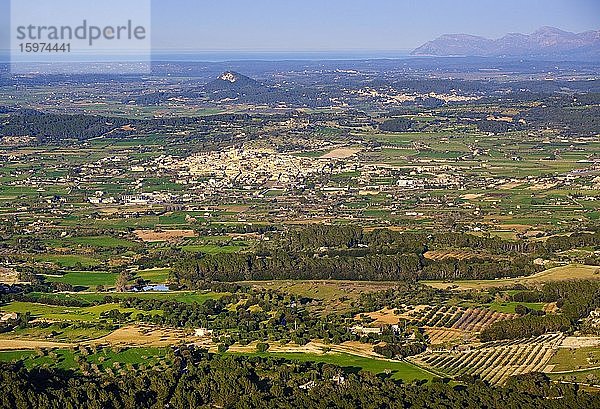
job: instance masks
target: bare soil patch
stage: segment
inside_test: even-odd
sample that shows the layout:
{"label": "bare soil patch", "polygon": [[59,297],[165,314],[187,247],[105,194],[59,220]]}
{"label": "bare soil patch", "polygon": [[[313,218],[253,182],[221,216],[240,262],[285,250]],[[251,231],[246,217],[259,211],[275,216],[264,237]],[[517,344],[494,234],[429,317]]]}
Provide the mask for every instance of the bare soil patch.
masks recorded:
{"label": "bare soil patch", "polygon": [[348,158],[352,156],[361,151],[361,149],[359,148],[338,148],[333,150],[322,156],[320,157],[323,159],[341,159]]}
{"label": "bare soil patch", "polygon": [[556,186],[557,186],[557,183],[549,182],[547,183],[539,183],[529,187],[529,190],[537,191],[542,190],[547,190],[551,189]]}
{"label": "bare soil patch", "polygon": [[560,346],[560,348],[571,348],[575,349],[579,348],[600,346],[600,337],[566,337]]}
{"label": "bare soil patch", "polygon": [[500,224],[499,227],[500,228],[504,230],[513,230],[519,232],[523,232],[527,231],[533,227],[531,225],[517,224]]}
{"label": "bare soil patch", "polygon": [[162,231],[148,230],[136,230],[134,232],[139,239],[146,242],[152,242],[171,241],[180,239],[185,238],[192,238],[197,236],[193,230],[166,230]]}
{"label": "bare soil patch", "polygon": [[461,198],[467,200],[473,200],[479,198],[483,196],[483,194],[464,194],[466,195],[462,195]]}
{"label": "bare soil patch", "polygon": [[513,189],[524,184],[521,182],[510,182],[499,186],[500,189],[503,190],[508,190]]}
{"label": "bare soil patch", "polygon": [[[332,344],[325,344],[319,341],[311,341],[305,345],[289,344],[269,343],[270,346],[268,351],[271,353],[304,353],[321,355],[325,353],[325,349],[331,352],[345,353],[362,357],[382,359],[382,357],[373,351],[373,345],[354,341],[349,341],[338,345]],[[232,345],[228,350],[232,352],[251,353],[256,352],[256,341],[247,345]]]}
{"label": "bare soil patch", "polygon": [[[360,314],[365,315],[369,317],[374,320],[371,324],[376,325],[392,325],[397,324],[402,315],[395,315],[394,310],[386,307],[378,311],[365,314]],[[355,318],[356,319],[360,319],[360,315]]]}
{"label": "bare soil patch", "polygon": [[18,274],[19,273],[14,270],[6,268],[0,267],[0,283],[9,284],[14,284],[18,282]]}

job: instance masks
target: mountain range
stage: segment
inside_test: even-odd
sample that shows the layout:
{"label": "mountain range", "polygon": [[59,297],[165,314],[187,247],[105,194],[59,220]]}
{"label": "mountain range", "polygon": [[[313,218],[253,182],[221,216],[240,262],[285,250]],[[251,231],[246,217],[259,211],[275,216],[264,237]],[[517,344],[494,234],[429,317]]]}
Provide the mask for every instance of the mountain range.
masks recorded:
{"label": "mountain range", "polygon": [[411,54],[417,56],[474,56],[497,57],[525,57],[564,58],[588,60],[600,59],[600,30],[577,33],[568,32],[552,27],[543,27],[531,34],[510,33],[498,39],[489,39],[484,37],[465,34],[445,34],[432,41],[426,43],[414,50]]}

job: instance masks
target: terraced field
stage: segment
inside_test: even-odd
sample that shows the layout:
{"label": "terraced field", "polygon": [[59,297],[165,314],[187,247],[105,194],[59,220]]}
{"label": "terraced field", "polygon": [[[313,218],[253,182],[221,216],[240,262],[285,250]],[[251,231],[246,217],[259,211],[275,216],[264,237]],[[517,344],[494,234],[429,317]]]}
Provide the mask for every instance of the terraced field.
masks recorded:
{"label": "terraced field", "polygon": [[415,364],[430,368],[436,372],[450,376],[469,375],[475,375],[493,384],[503,385],[510,376],[539,371],[543,371],[565,337],[562,333],[543,335],[535,338],[507,341],[499,341],[483,344],[476,348],[463,351],[450,351],[426,352],[410,359]]}
{"label": "terraced field", "polygon": [[439,328],[425,327],[425,332],[428,337],[432,345],[438,345],[443,343],[456,341],[461,339],[468,334],[460,330],[454,329]]}
{"label": "terraced field", "polygon": [[426,327],[442,327],[471,332],[478,332],[495,322],[514,318],[516,314],[510,314],[498,312],[486,309],[474,308],[467,308],[451,306],[444,306],[440,307],[431,307],[426,309],[416,310],[407,315],[412,318],[411,324]]}

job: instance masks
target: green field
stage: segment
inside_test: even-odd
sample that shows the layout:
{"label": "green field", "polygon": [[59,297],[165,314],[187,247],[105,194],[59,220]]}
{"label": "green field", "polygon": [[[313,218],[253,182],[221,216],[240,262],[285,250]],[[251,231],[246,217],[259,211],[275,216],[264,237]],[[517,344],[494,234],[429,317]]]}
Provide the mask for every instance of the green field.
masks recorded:
{"label": "green field", "polygon": [[51,299],[64,300],[75,300],[90,303],[101,301],[108,296],[114,299],[136,298],[145,299],[170,300],[187,303],[194,303],[192,302],[202,303],[209,299],[217,299],[227,294],[225,293],[204,292],[184,291],[179,292],[135,292],[119,293],[97,292],[75,293],[31,293],[30,296],[36,298],[42,297]]}
{"label": "green field", "polygon": [[167,348],[128,348],[121,351],[116,351],[112,349],[103,349],[99,352],[88,357],[88,362],[97,364],[102,368],[106,368],[113,367],[115,362],[122,364],[131,364],[135,366],[142,364],[149,366],[154,365],[164,358],[167,352]]}
{"label": "green field", "polygon": [[[305,362],[317,362],[335,365],[339,366],[350,372],[367,371],[376,374],[389,374],[392,379],[410,382],[417,380],[430,380],[434,376],[406,362],[394,362],[360,357],[348,354],[329,353],[324,355],[297,353],[269,353],[257,354],[238,354],[240,355],[281,358],[287,360]],[[116,362],[123,365],[131,364],[135,366],[142,364],[149,366],[155,365],[167,355],[167,348],[129,348],[116,351],[110,348],[104,348],[85,357],[86,361],[91,364],[97,364],[101,369],[112,368]],[[63,369],[74,369],[78,367],[75,359],[80,353],[67,350],[54,350],[55,358],[48,356],[40,356],[34,351],[0,351],[0,362],[23,361],[28,368],[49,364],[54,364]],[[236,353],[226,353],[233,355],[239,355]]]}
{"label": "green field", "polygon": [[[131,364],[135,367],[142,365],[149,367],[155,365],[160,361],[164,359],[167,353],[167,349],[163,348],[129,348],[122,350],[116,350],[109,348],[104,348],[83,358],[90,364],[95,364],[102,370],[109,368],[114,368],[116,363],[123,365]],[[76,362],[76,357],[80,357],[82,353],[64,349],[58,349],[45,354],[44,356],[40,356],[38,352],[32,351],[0,351],[0,362],[4,362],[23,361],[27,368],[33,368],[47,365],[67,370],[77,370],[79,366]]]}
{"label": "green field", "polygon": [[58,342],[80,342],[100,338],[109,334],[112,331],[102,328],[98,328],[94,326],[88,326],[78,327],[77,324],[63,328],[63,325],[53,324],[45,328],[37,326],[23,329],[17,328],[8,333],[0,334],[0,339],[7,339],[46,340]]}
{"label": "green field", "polygon": [[114,285],[117,278],[117,275],[113,273],[103,272],[93,272],[71,272],[67,273],[61,277],[55,276],[45,276],[47,282],[59,282],[76,286],[92,287],[100,285],[109,287]]}
{"label": "green field", "polygon": [[170,269],[166,268],[160,269],[141,270],[137,272],[137,276],[138,276],[152,283],[165,283],[169,279]]}
{"label": "green field", "polygon": [[556,380],[570,382],[575,382],[596,385],[598,386],[594,390],[594,392],[600,392],[600,369],[590,369],[581,371],[566,373],[568,374],[557,374],[549,373],[547,374],[552,380]]}
{"label": "green field", "polygon": [[543,309],[544,303],[531,303],[509,302],[496,302],[487,306],[490,310],[503,313],[511,314],[515,313],[515,307],[518,305],[523,305],[533,310],[541,311]]}
{"label": "green field", "polygon": [[136,247],[136,243],[123,239],[107,236],[94,236],[92,237],[77,237],[69,239],[68,242],[69,242],[85,246],[107,248],[117,248],[121,247],[128,248]]}
{"label": "green field", "polygon": [[80,255],[58,255],[46,254],[35,257],[36,261],[45,262],[50,262],[66,268],[72,268],[80,265],[83,267],[91,267],[99,265],[101,263],[96,259],[91,257]]}
{"label": "green field", "polygon": [[435,376],[409,363],[403,362],[397,362],[368,358],[342,353],[328,353],[323,355],[302,353],[266,353],[262,353],[242,354],[249,356],[273,357],[282,358],[288,360],[306,362],[306,361],[319,362],[336,365],[351,371],[365,370],[377,374],[390,373],[391,379],[401,380],[408,382],[416,380],[430,380]]}
{"label": "green field", "polygon": [[600,347],[584,347],[582,348],[573,349],[567,348],[560,348],[550,361],[548,365],[555,365],[552,372],[573,371],[589,368],[600,368]]}
{"label": "green field", "polygon": [[[69,307],[40,304],[27,302],[15,301],[0,307],[0,311],[7,312],[25,313],[29,312],[33,318],[37,318],[54,321],[68,321],[95,322],[101,319],[101,314],[113,310],[118,310],[123,313],[128,313],[135,314],[143,312],[132,308],[121,308],[117,303],[109,304],[105,304],[87,307]],[[161,314],[161,311],[152,311],[151,314]]]}
{"label": "green field", "polygon": [[23,361],[26,367],[30,369],[35,367],[48,366],[66,370],[76,369],[77,365],[75,361],[75,354],[68,350],[55,350],[45,355],[41,356],[35,351],[0,351],[0,362],[8,362]]}

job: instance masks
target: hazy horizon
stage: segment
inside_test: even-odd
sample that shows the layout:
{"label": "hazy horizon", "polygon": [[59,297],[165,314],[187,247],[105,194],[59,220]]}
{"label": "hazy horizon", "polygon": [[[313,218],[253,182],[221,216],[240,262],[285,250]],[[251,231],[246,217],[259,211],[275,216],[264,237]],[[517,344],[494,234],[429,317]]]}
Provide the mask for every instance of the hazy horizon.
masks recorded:
{"label": "hazy horizon", "polygon": [[[530,33],[544,26],[552,26],[566,31],[577,32],[600,29],[600,3],[592,0],[532,0],[526,1],[508,0],[499,5],[496,1],[466,0],[457,4],[439,0],[419,1],[398,1],[378,0],[367,3],[357,0],[332,0],[325,3],[312,0],[292,4],[267,0],[257,0],[250,3],[239,0],[232,0],[226,3],[200,2],[189,0],[174,0],[167,2],[152,0],[152,34],[153,50],[160,53],[167,52],[286,53],[335,52],[407,52],[445,33],[463,33],[495,39],[511,32]],[[9,0],[0,0],[0,50],[9,50],[10,24]]]}

